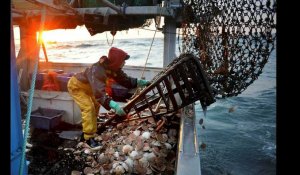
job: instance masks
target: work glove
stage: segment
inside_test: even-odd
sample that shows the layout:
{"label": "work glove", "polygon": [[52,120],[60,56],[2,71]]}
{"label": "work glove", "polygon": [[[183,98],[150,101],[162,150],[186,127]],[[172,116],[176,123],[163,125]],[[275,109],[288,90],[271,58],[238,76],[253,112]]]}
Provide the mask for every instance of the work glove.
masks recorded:
{"label": "work glove", "polygon": [[112,100],[111,100],[109,104],[110,107],[115,110],[115,113],[120,116],[122,116],[126,115],[125,111],[119,106],[119,104]]}
{"label": "work glove", "polygon": [[141,79],[138,79],[137,82],[137,86],[139,87],[143,87],[147,86],[151,84],[149,81]]}

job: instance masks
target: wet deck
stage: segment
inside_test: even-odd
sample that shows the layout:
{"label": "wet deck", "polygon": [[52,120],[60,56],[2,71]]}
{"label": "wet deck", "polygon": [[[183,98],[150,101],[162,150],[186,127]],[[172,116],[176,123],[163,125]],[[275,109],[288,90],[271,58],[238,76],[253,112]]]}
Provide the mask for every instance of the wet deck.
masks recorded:
{"label": "wet deck", "polygon": [[27,159],[30,163],[28,169],[28,174],[80,174],[145,174],[175,174],[178,135],[180,119],[177,115],[168,117],[162,128],[157,129],[157,123],[151,118],[121,123],[116,126],[105,131],[95,138],[103,145],[98,148],[91,148],[83,142],[81,138],[73,140],[65,139],[59,137],[60,133],[67,130],[72,131],[81,130],[80,126],[63,123],[51,131],[39,129],[33,129],[29,141],[32,145],[27,155]]}

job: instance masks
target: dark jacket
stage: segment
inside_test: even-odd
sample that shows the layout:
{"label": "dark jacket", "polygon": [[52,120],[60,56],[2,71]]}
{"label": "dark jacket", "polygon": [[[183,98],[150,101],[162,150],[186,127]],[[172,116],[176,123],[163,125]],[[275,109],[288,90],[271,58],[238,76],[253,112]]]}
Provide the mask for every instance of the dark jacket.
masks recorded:
{"label": "dark jacket", "polygon": [[129,89],[131,89],[137,87],[137,79],[129,76],[122,70],[115,71],[115,72],[109,69],[106,62],[102,63],[98,62],[93,64],[92,66],[87,68],[82,72],[78,73],[74,75],[78,80],[84,83],[89,83],[92,89],[94,95],[96,99],[106,110],[110,110],[109,103],[111,99],[111,97],[107,95],[105,90],[107,78],[111,78],[121,85]]}

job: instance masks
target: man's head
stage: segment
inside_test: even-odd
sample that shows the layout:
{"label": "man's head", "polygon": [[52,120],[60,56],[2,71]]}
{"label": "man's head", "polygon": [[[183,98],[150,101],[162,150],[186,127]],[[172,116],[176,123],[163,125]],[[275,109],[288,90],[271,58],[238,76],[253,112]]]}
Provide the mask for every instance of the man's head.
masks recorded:
{"label": "man's head", "polygon": [[111,70],[116,71],[120,69],[124,66],[125,62],[125,60],[127,60],[130,56],[124,51],[120,49],[113,47],[111,47],[108,54],[108,66]]}

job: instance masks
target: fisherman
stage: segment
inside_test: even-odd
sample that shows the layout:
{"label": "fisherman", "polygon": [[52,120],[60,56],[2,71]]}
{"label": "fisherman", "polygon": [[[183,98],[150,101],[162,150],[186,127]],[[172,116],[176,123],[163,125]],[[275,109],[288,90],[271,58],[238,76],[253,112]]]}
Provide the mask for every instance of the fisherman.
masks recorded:
{"label": "fisherman", "polygon": [[75,102],[79,105],[81,112],[82,121],[83,133],[84,138],[88,144],[92,147],[99,146],[99,143],[94,140],[97,130],[97,116],[101,105],[107,110],[114,109],[115,113],[119,116],[125,116],[126,114],[124,110],[120,106],[117,102],[112,99],[111,92],[109,95],[107,92],[109,88],[108,85],[111,79],[123,86],[129,89],[140,87],[144,87],[150,84],[148,80],[139,79],[131,77],[124,73],[122,69],[125,63],[125,60],[129,59],[130,56],[124,51],[120,49],[112,46],[109,50],[108,56],[104,56],[100,57],[99,61],[87,68],[83,72],[77,73],[71,77],[68,83],[68,90],[70,94],[73,98]]}

